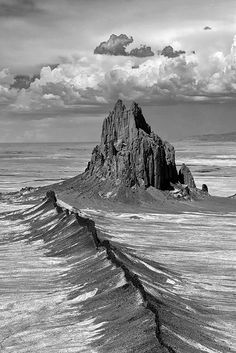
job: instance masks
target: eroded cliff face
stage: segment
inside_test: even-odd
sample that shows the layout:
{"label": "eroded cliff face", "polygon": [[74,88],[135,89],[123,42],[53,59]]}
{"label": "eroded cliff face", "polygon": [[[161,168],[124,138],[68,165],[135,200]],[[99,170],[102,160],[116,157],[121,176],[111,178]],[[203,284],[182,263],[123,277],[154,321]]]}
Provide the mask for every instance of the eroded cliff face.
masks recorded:
{"label": "eroded cliff face", "polygon": [[103,122],[101,141],[100,145],[96,146],[93,151],[91,160],[87,166],[86,173],[105,179],[113,180],[116,184],[123,183],[127,186],[131,187],[135,185],[144,185],[147,187],[152,186],[158,189],[164,190],[170,188],[170,182],[175,183],[178,181],[178,176],[175,163],[175,154],[174,147],[170,144],[162,140],[158,135],[151,131],[151,127],[146,122],[141,109],[137,103],[133,103],[128,110],[120,99],[118,100],[113,110]]}

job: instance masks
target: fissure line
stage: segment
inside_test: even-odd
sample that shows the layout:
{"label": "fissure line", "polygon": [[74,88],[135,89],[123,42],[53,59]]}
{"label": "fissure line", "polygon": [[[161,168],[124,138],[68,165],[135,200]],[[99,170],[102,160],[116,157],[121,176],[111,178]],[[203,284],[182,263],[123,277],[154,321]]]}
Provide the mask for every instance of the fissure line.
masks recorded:
{"label": "fissure line", "polygon": [[107,258],[109,260],[116,266],[122,269],[127,282],[131,283],[137,289],[141,295],[145,307],[152,312],[155,316],[156,329],[155,331],[156,337],[160,345],[171,353],[177,353],[173,348],[164,341],[161,329],[161,324],[159,316],[158,310],[154,303],[156,301],[154,297],[146,291],[137,274],[134,273],[128,269],[128,268],[119,258],[116,247],[111,244],[109,240],[100,240],[97,234],[97,230],[94,221],[84,215],[81,211],[70,205],[58,199],[53,191],[49,191],[46,195],[48,201],[52,203],[58,213],[59,214],[64,212],[68,215],[70,214],[74,214],[77,221],[80,226],[86,227],[89,232],[91,233],[96,249],[102,248],[106,250]]}

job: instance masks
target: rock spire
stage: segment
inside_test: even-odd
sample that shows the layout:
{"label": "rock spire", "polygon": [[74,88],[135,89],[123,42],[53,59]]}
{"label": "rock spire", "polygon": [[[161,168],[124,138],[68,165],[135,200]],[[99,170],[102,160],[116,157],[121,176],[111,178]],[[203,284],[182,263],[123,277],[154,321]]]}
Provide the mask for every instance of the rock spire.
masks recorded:
{"label": "rock spire", "polygon": [[96,146],[93,151],[91,160],[87,166],[86,173],[105,179],[114,181],[117,184],[122,183],[130,187],[137,185],[144,185],[147,187],[152,186],[158,189],[164,190],[170,188],[170,183],[176,183],[178,180],[178,176],[175,163],[175,154],[174,147],[167,142],[162,140],[159,136],[152,131],[150,126],[148,125],[138,104],[134,102],[128,110],[120,99],[118,100],[113,110],[103,122],[101,140],[100,145]]}
{"label": "rock spire", "polygon": [[190,170],[187,166],[183,163],[179,171],[179,182],[182,184],[184,184],[191,188],[196,188],[196,185],[194,179]]}

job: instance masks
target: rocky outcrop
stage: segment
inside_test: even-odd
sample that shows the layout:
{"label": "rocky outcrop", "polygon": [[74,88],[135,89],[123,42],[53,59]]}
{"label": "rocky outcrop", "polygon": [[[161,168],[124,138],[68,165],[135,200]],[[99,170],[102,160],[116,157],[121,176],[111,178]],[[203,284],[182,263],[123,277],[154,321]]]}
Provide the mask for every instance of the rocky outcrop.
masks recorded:
{"label": "rocky outcrop", "polygon": [[178,179],[181,184],[184,184],[191,188],[196,188],[196,185],[194,179],[190,170],[187,166],[183,163],[179,171]]}
{"label": "rocky outcrop", "polygon": [[170,183],[177,183],[178,177],[175,162],[175,154],[174,147],[169,143],[164,141],[156,134],[152,132],[151,128],[147,123],[138,104],[134,102],[128,110],[120,99],[118,100],[113,110],[103,122],[101,141],[100,145],[96,146],[93,151],[91,160],[85,172],[89,175],[96,175],[97,177],[109,180],[113,180],[116,184],[121,183],[131,187],[135,185],[144,185],[147,187],[152,186],[158,189],[164,190],[170,188]]}
{"label": "rocky outcrop", "polygon": [[106,254],[107,260],[109,260],[113,266],[122,270],[127,284],[131,283],[140,295],[144,308],[145,308],[154,314],[155,324],[155,335],[158,341],[157,350],[161,353],[176,353],[175,349],[170,346],[165,340],[165,336],[163,334],[159,311],[160,307],[160,300],[151,294],[147,292],[140,277],[128,267],[126,255],[122,253],[122,251],[113,245],[111,241],[100,237],[98,234],[95,222],[91,219],[87,217],[85,213],[57,198],[54,191],[51,190],[46,193],[46,201],[52,204],[56,209],[58,214],[58,208],[68,217],[74,216],[80,230],[81,230],[81,226],[87,230],[87,235],[92,237],[96,250],[100,251],[101,248]]}
{"label": "rocky outcrop", "polygon": [[208,188],[206,184],[202,184],[202,190],[203,192],[208,193]]}

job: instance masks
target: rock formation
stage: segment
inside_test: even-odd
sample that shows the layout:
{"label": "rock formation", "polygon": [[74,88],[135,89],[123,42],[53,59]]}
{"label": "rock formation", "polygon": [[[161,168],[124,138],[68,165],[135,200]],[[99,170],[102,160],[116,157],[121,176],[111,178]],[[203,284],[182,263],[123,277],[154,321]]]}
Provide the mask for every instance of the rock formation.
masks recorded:
{"label": "rock formation", "polygon": [[208,193],[208,188],[206,184],[202,184],[202,191]]}
{"label": "rock formation", "polygon": [[183,163],[179,171],[178,179],[181,184],[184,184],[191,188],[196,188],[196,185],[194,179],[190,170],[187,166]]}
{"label": "rock formation", "polygon": [[232,199],[236,198],[236,194],[229,196],[229,198],[234,198]]}
{"label": "rock formation", "polygon": [[116,185],[121,184],[131,187],[136,185],[148,187],[151,186],[161,190],[170,189],[170,183],[176,183],[178,180],[178,176],[175,163],[175,154],[174,147],[167,142],[164,142],[158,135],[151,131],[151,127],[147,123],[138,104],[134,102],[128,110],[120,99],[118,100],[113,110],[103,122],[101,141],[100,145],[96,146],[93,151],[91,160],[85,172],[88,175],[95,175],[104,180],[114,181]]}

